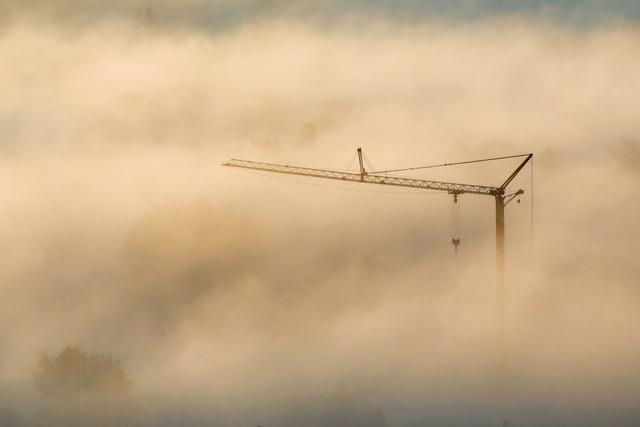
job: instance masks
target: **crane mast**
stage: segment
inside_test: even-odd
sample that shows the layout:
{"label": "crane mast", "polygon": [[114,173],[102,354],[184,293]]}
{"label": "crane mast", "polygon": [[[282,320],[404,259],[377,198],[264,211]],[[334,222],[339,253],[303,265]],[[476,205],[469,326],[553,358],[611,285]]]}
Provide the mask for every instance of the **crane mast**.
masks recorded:
{"label": "crane mast", "polygon": [[[415,179],[388,175],[388,173],[397,171],[421,169],[421,167],[369,173],[365,170],[361,148],[357,148],[357,152],[359,163],[359,173],[354,173],[335,170],[310,168],[280,164],[265,163],[246,160],[232,159],[222,165],[224,166],[295,175],[344,181],[442,191],[453,195],[454,201],[454,229],[456,225],[456,219],[458,196],[465,193],[489,196],[493,197],[495,201],[496,263],[496,316],[498,337],[498,345],[504,357],[504,343],[506,312],[505,262],[505,207],[518,196],[525,192],[521,189],[507,195],[507,187],[524,167],[533,157],[532,153],[520,155],[439,165],[433,165],[427,167],[444,166],[519,157],[526,158],[520,164],[499,187],[428,180]],[[452,239],[455,251],[460,242],[459,235],[455,234]],[[503,375],[504,365],[504,359],[500,369]],[[502,425],[508,425],[505,418]]]}
{"label": "crane mast", "polygon": [[[533,157],[532,153],[510,157],[525,157],[524,161],[512,172],[502,185],[498,187],[480,185],[416,179],[377,173],[368,173],[364,167],[361,148],[358,148],[359,173],[354,173],[328,169],[320,169],[235,159],[231,159],[222,166],[241,168],[285,174],[353,182],[414,188],[447,192],[453,195],[456,201],[459,194],[475,194],[495,197],[496,251],[496,303],[500,325],[504,324],[505,311],[505,207],[518,196],[525,192],[521,189],[507,195],[507,187],[522,169]],[[473,161],[461,162],[458,164],[472,163]]]}

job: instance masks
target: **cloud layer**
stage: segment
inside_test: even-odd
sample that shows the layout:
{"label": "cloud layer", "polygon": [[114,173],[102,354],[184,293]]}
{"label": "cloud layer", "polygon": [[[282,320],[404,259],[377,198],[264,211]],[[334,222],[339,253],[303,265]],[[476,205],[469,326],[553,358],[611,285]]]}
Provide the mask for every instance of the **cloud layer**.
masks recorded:
{"label": "cloud layer", "polygon": [[[471,23],[428,22],[408,25],[378,18],[360,29],[346,24],[328,28],[276,19],[219,32],[174,32],[115,20],[78,34],[17,22],[5,28],[0,40],[4,60],[13,65],[0,72],[0,124],[3,221],[0,230],[5,255],[0,263],[3,401],[28,417],[42,406],[31,375],[40,351],[56,352],[68,344],[120,357],[135,383],[141,421],[155,425],[297,425],[357,425],[357,419],[385,419],[388,425],[493,425],[499,412],[526,425],[582,425],[586,419],[620,423],[634,421],[640,347],[636,261],[639,138],[640,34],[633,26],[581,29],[504,16]],[[245,173],[220,167],[229,156],[322,167],[347,168],[356,146],[363,146],[375,169],[535,151],[535,240],[530,236],[531,189],[527,170],[513,185],[527,191],[522,203],[508,207],[509,319],[505,348],[496,344],[493,289],[493,199],[463,196],[464,242],[457,262],[449,245],[450,196]],[[496,185],[517,165],[507,162],[483,167],[436,170],[421,177]],[[31,3],[20,12],[58,18],[72,3]],[[108,16],[100,2],[84,4],[86,18]],[[115,17],[125,5],[113,5]]]}

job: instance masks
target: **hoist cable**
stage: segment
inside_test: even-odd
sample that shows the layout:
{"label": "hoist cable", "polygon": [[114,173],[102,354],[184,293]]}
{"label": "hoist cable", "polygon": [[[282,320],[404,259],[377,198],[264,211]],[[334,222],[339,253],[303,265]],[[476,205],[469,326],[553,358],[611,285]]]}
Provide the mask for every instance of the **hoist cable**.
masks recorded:
{"label": "hoist cable", "polygon": [[531,158],[530,169],[530,178],[531,200],[531,238],[532,246],[534,243],[534,174],[533,157]]}
{"label": "hoist cable", "polygon": [[453,239],[455,235],[455,230],[454,210],[454,206],[456,206],[452,204],[451,209],[451,215],[450,213],[451,221],[451,239]]}
{"label": "hoist cable", "polygon": [[459,208],[458,206],[459,212],[459,237],[461,240],[461,236],[463,233],[463,216],[461,200],[460,195],[459,198]]}

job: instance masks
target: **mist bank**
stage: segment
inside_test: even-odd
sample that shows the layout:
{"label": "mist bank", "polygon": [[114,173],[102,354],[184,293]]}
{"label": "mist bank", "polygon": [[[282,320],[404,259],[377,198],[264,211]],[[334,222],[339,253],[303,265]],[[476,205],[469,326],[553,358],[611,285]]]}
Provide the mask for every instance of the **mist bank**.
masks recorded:
{"label": "mist bank", "polygon": [[[519,425],[579,425],[596,420],[613,424],[635,421],[638,394],[638,269],[634,253],[640,230],[635,220],[638,216],[640,47],[638,30],[629,26],[581,30],[511,18],[452,26],[441,22],[402,26],[379,20],[363,28],[323,28],[279,20],[217,34],[167,32],[111,23],[74,36],[21,23],[13,25],[0,36],[0,50],[9,65],[0,73],[0,175],[7,184],[0,196],[3,257],[0,263],[1,305],[0,406],[15,409],[28,423],[53,404],[35,388],[33,373],[42,351],[54,356],[68,345],[118,358],[132,381],[133,420],[152,425],[362,425],[496,425],[496,413],[505,413]],[[450,245],[450,196],[245,173],[219,165],[230,157],[343,169],[349,167],[355,147],[362,145],[373,170],[535,151],[535,230],[532,238],[529,169],[513,183],[526,191],[521,203],[508,207],[509,321],[504,348],[498,346],[495,332],[493,199],[463,195],[464,240],[457,260]],[[496,185],[518,164],[507,162],[478,167],[428,171],[418,177]]]}

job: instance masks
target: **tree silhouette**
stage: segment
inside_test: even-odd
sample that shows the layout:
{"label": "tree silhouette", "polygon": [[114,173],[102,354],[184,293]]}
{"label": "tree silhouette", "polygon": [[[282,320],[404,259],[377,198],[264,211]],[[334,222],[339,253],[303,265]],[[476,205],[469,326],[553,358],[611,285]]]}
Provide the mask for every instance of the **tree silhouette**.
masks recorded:
{"label": "tree silhouette", "polygon": [[51,358],[46,353],[41,356],[35,375],[36,387],[44,397],[55,399],[94,398],[103,398],[123,396],[130,390],[132,383],[128,379],[119,361],[109,356],[101,354],[88,354],[81,351],[76,347],[67,347],[55,357]]}

